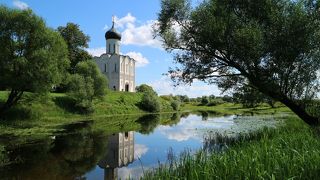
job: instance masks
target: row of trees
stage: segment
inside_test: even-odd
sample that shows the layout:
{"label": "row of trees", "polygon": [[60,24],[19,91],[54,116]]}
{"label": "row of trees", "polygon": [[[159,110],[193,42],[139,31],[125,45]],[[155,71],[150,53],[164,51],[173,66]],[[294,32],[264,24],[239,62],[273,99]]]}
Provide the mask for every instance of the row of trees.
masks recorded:
{"label": "row of trees", "polygon": [[6,101],[0,108],[0,114],[6,111],[16,104],[26,91],[37,93],[46,93],[50,91],[55,87],[59,91],[69,92],[70,97],[74,99],[76,105],[85,109],[90,108],[93,98],[103,96],[106,85],[106,80],[102,76],[95,64],[91,60],[92,57],[84,50],[88,45],[89,38],[80,30],[78,25],[69,22],[65,27],[60,27],[56,30],[47,27],[43,19],[34,14],[30,9],[26,10],[22,10],[10,9],[1,5],[0,10],[0,76],[1,88],[10,91],[9,95]]}

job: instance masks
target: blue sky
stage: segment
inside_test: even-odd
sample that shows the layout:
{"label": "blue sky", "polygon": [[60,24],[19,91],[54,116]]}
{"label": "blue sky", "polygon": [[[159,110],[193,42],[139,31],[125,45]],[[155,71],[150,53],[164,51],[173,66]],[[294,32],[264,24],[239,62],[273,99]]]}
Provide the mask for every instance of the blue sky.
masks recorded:
{"label": "blue sky", "polygon": [[197,82],[190,86],[182,86],[174,88],[169,78],[163,75],[169,68],[175,66],[172,62],[172,55],[164,51],[161,47],[161,42],[157,39],[153,39],[152,26],[160,9],[160,0],[92,0],[88,1],[80,0],[58,0],[50,1],[28,0],[1,0],[1,4],[13,8],[24,9],[29,8],[44,19],[49,27],[56,28],[59,26],[65,26],[67,22],[72,22],[80,25],[80,29],[91,38],[88,51],[94,55],[101,55],[105,50],[105,44],[104,33],[112,26],[112,16],[115,16],[117,30],[122,33],[122,44],[120,50],[122,54],[127,54],[139,61],[136,70],[136,85],[144,83],[151,85],[160,95],[165,94],[178,94],[187,95],[191,97],[214,94],[219,96],[219,91],[215,86]]}

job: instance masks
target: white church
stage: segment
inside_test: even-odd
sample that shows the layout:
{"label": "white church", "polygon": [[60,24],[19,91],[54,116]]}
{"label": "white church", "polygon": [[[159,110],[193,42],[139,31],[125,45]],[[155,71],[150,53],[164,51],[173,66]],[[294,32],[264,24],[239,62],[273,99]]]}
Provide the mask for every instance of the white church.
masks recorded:
{"label": "white church", "polygon": [[106,52],[99,57],[94,57],[94,59],[101,71],[108,79],[109,88],[115,91],[120,91],[135,92],[135,60],[125,55],[120,55],[120,48],[121,34],[117,32],[114,26],[114,19],[113,21],[112,28],[105,33],[106,43]]}

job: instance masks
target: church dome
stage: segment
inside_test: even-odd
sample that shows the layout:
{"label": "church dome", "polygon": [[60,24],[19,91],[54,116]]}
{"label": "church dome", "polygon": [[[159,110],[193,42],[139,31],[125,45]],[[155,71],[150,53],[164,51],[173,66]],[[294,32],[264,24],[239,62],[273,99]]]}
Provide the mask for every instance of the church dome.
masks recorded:
{"label": "church dome", "polygon": [[114,29],[114,24],[113,22],[112,28],[108,31],[105,33],[105,36],[106,40],[110,39],[114,39],[121,40],[121,34],[117,32],[115,28]]}

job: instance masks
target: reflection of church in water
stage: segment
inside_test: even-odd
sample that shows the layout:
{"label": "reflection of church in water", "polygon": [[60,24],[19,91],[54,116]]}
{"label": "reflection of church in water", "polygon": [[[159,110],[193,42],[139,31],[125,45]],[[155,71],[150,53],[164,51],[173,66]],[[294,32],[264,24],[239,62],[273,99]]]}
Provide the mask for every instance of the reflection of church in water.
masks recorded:
{"label": "reflection of church in water", "polygon": [[99,162],[98,166],[104,169],[104,179],[112,180],[118,178],[118,168],[120,168],[129,164],[134,161],[134,134],[133,130],[128,132],[112,134],[108,139],[108,145],[106,154],[103,159]]}

